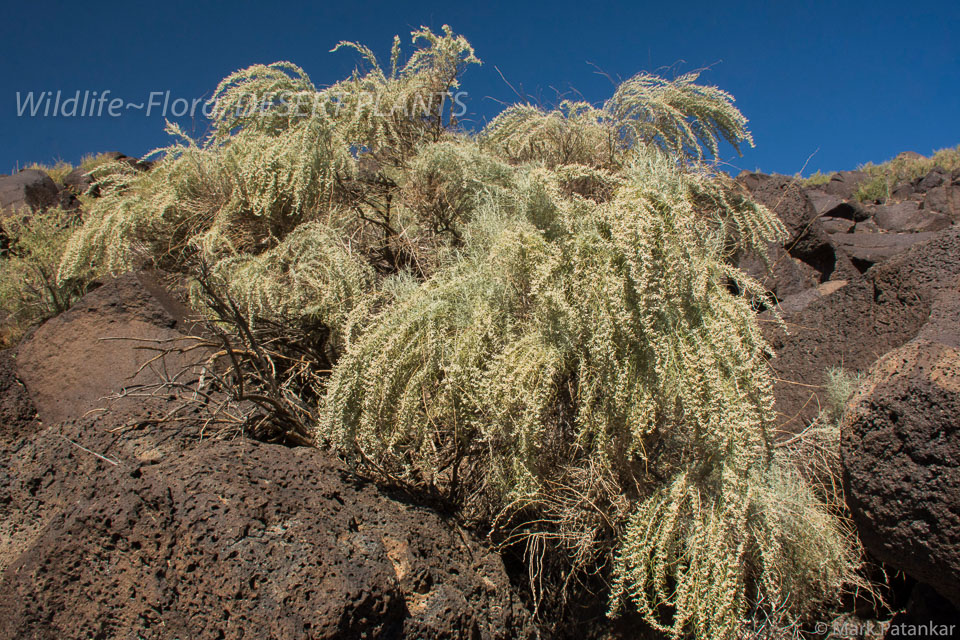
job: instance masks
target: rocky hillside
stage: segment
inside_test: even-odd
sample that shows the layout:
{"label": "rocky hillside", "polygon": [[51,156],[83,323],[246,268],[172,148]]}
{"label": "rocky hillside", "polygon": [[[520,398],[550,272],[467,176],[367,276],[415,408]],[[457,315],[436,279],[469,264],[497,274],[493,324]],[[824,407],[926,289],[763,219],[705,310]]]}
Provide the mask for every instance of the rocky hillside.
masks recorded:
{"label": "rocky hillside", "polygon": [[758,200],[775,210],[788,227],[789,237],[781,246],[771,247],[772,268],[746,255],[740,265],[758,277],[775,294],[785,329],[777,324],[771,309],[759,317],[773,350],[770,364],[776,375],[776,406],[781,427],[787,433],[800,432],[828,403],[823,374],[833,367],[864,374],[867,378],[848,405],[842,424],[843,489],[861,539],[871,556],[916,583],[913,594],[903,584],[893,596],[896,606],[908,606],[899,620],[960,620],[960,559],[960,310],[960,171],[934,167],[927,174],[894,185],[888,198],[863,202],[863,187],[873,176],[861,171],[839,172],[824,184],[811,186],[789,177],[746,174],[738,178]]}
{"label": "rocky hillside", "polygon": [[[244,432],[217,435],[227,403],[202,403],[169,393],[171,372],[187,372],[203,350],[179,352],[160,362],[146,345],[171,343],[193,332],[190,310],[163,273],[141,272],[91,283],[85,296],[0,355],[0,638],[517,638],[543,636],[535,621],[522,576],[483,539],[444,514],[362,480],[328,452],[263,443]],[[819,186],[785,176],[749,173],[737,180],[780,217],[789,232],[782,243],[769,247],[769,264],[753,255],[739,256],[739,264],[774,294],[777,308],[761,309],[759,318],[770,346],[779,426],[786,438],[802,432],[828,403],[824,374],[836,367],[865,376],[842,418],[843,490],[861,538],[874,563],[908,576],[893,587],[890,608],[856,613],[916,622],[954,621],[960,613],[960,170],[935,166],[923,175],[893,185],[881,199],[864,199],[864,186],[876,177],[863,171],[839,172]],[[94,197],[86,176],[69,174],[59,185],[38,169],[0,178],[0,216],[37,215],[52,207],[74,209],[78,196]]]}

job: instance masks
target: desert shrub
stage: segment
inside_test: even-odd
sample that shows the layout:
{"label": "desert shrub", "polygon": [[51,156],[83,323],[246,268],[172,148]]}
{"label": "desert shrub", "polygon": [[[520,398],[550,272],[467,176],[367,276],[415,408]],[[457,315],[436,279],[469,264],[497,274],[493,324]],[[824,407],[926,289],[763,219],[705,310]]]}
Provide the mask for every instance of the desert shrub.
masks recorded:
{"label": "desert shrub", "polygon": [[849,372],[839,367],[831,367],[826,371],[824,383],[826,403],[823,412],[828,420],[833,423],[839,425],[849,399],[858,388],[862,380],[861,374]]}
{"label": "desert shrub", "polygon": [[112,155],[108,153],[97,153],[93,154],[85,154],[81,159],[79,166],[79,168],[88,173],[93,171],[98,168],[111,163],[115,160]]}
{"label": "desert shrub", "polygon": [[812,187],[824,185],[830,182],[832,174],[828,173],[824,173],[818,170],[816,172],[805,178],[801,178],[800,180],[804,187]]}
{"label": "desert shrub", "polygon": [[890,191],[893,186],[889,177],[883,173],[869,178],[857,186],[854,196],[859,202],[885,202],[890,196]]}
{"label": "desert shrub", "polygon": [[[74,165],[61,159],[52,164],[46,164],[34,162],[24,167],[27,169],[34,169],[44,171],[57,184],[62,186],[64,178],[75,169]],[[82,157],[79,168],[86,172],[90,172],[97,168],[110,163],[114,161],[110,154],[103,153],[99,154],[87,154]]]}
{"label": "desert shrub", "polygon": [[753,144],[744,117],[733,105],[732,97],[718,88],[695,84],[700,74],[688,73],[672,81],[641,73],[620,84],[612,97],[599,109],[586,102],[563,101],[557,109],[548,112],[527,103],[508,107],[492,121],[482,137],[511,159],[545,162],[552,166],[578,164],[611,168],[617,168],[626,151],[640,145],[657,148],[675,158],[703,160],[705,151],[716,156],[721,138],[738,150],[741,143]]}
{"label": "desert shrub", "polygon": [[0,223],[0,236],[5,238],[6,246],[0,257],[0,311],[4,346],[9,346],[31,325],[64,311],[78,297],[82,294],[90,276],[90,269],[81,269],[71,278],[58,281],[57,272],[65,246],[78,224],[77,213],[54,208],[43,212],[12,216]]}
{"label": "desert shrub", "polygon": [[440,35],[423,28],[412,35],[420,46],[404,63],[396,40],[388,72],[364,46],[347,43],[365,59],[367,70],[319,90],[299,67],[286,62],[252,67],[227,77],[216,90],[211,136],[201,143],[179,135],[150,173],[104,168],[98,198],[67,248],[59,276],[70,279],[94,263],[100,270],[119,270],[146,262],[194,277],[195,302],[204,308],[228,355],[249,359],[260,401],[285,415],[285,425],[338,452],[363,473],[442,502],[504,544],[527,544],[535,601],[585,575],[600,573],[612,580],[611,612],[628,605],[674,636],[734,637],[745,619],[762,614],[790,626],[856,579],[857,550],[845,525],[807,482],[795,458],[771,445],[772,385],[752,302],[765,292],[729,263],[743,249],[762,250],[783,231],[775,217],[706,161],[721,143],[751,144],[745,121],[729,95],[688,75],[669,81],[642,73],[622,84],[604,106],[565,102],[553,111],[525,104],[509,108],[475,136],[460,129],[443,102],[428,99],[455,89],[463,69],[479,62],[468,42],[447,28]]}
{"label": "desert shrub", "polygon": [[891,160],[877,165],[870,162],[858,168],[871,176],[869,180],[860,185],[854,196],[862,202],[883,201],[889,198],[891,191],[899,184],[906,181],[911,181],[924,176],[937,167],[950,171],[960,168],[960,145],[954,148],[946,148],[936,151],[929,157],[902,154]]}
{"label": "desert shrub", "polygon": [[[823,394],[824,402],[817,417],[800,432],[778,440],[775,446],[782,459],[790,460],[793,466],[802,476],[808,486],[814,490],[819,498],[835,515],[842,524],[848,517],[840,479],[841,475],[840,443],[841,421],[849,400],[858,388],[862,380],[861,374],[849,372],[839,367],[831,367],[824,374]],[[878,599],[880,594],[873,593]]]}
{"label": "desert shrub", "polygon": [[697,638],[738,637],[757,602],[773,604],[763,614],[771,630],[796,626],[795,612],[811,610],[811,604],[832,598],[850,579],[849,570],[859,562],[851,525],[825,507],[822,499],[797,470],[775,462],[756,475],[733,468],[724,468],[704,474],[700,468],[682,473],[641,503],[624,530],[624,543],[615,561],[614,595],[624,594],[654,627],[675,637],[689,631]]}
{"label": "desert shrub", "polygon": [[57,184],[62,186],[64,178],[74,169],[73,164],[60,160],[51,165],[39,163],[31,163],[24,168],[43,171]]}

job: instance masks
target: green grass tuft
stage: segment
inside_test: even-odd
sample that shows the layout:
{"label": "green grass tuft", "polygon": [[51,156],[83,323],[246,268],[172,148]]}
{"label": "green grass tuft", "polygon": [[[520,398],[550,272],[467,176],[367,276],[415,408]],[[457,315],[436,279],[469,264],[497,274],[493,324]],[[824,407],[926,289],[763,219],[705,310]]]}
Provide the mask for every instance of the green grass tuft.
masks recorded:
{"label": "green grass tuft", "polygon": [[831,181],[832,174],[826,173],[822,173],[819,169],[816,172],[805,178],[800,178],[801,184],[806,187],[813,187],[825,185]]}

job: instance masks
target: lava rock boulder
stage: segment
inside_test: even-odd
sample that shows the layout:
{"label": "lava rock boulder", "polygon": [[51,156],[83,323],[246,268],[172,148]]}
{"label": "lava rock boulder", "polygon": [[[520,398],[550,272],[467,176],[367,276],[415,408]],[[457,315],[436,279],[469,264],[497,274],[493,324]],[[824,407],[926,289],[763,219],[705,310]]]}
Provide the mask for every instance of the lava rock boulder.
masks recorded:
{"label": "lava rock boulder", "polygon": [[847,501],[865,547],[875,557],[937,590],[955,606],[960,608],[960,279],[940,294],[927,323],[916,339],[882,357],[848,406],[842,425],[843,480]]}

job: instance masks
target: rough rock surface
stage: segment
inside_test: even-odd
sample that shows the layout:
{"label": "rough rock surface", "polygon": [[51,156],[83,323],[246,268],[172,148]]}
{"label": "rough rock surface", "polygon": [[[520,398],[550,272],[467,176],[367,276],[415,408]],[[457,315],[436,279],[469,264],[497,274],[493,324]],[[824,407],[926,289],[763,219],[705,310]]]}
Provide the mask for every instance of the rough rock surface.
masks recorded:
{"label": "rough rock surface", "polygon": [[[109,411],[85,412],[95,397],[123,382],[142,360],[123,342],[98,342],[102,335],[177,336],[182,325],[176,305],[153,278],[139,273],[107,282],[32,336],[18,353],[15,367],[25,372],[26,387],[18,382],[10,352],[0,354],[0,624],[0,638],[278,638],[385,638],[490,640],[531,637],[536,628],[510,581],[501,558],[470,532],[433,511],[381,490],[355,475],[335,458],[315,448],[292,449],[239,437],[211,439],[200,405],[188,406],[170,421],[171,410],[183,403],[167,395],[110,404]],[[45,427],[37,421],[30,395],[36,398]]]}
{"label": "rough rock surface", "polygon": [[817,211],[795,179],[784,176],[747,173],[738,177],[738,181],[748,189],[752,197],[767,207],[780,218],[787,230],[787,236],[781,247],[792,256],[813,268],[819,275],[818,282],[849,277],[856,273],[846,256],[831,243],[819,220]]}
{"label": "rough rock surface", "polygon": [[856,223],[851,219],[840,217],[820,216],[821,225],[828,234],[847,233],[851,233]]}
{"label": "rough rock surface", "polygon": [[834,244],[851,258],[862,272],[875,264],[886,260],[903,252],[914,244],[930,239],[936,235],[932,232],[919,232],[917,233],[855,233],[835,234],[830,238]]}
{"label": "rough rock surface", "polygon": [[[860,222],[867,219],[871,216],[871,212],[869,208],[854,200],[848,201],[841,201],[837,199],[837,203],[833,206],[822,211],[817,209],[819,214],[824,217],[831,217],[845,219],[856,222]],[[833,197],[826,194],[827,198]]]}
{"label": "rough rock surface", "polygon": [[825,192],[843,199],[851,199],[862,181],[863,183],[871,177],[866,173],[861,171],[844,171],[833,174],[830,181],[822,188]]}
{"label": "rough rock surface", "polygon": [[799,293],[794,294],[778,301],[776,308],[779,313],[784,314],[791,314],[799,312],[808,307],[815,302],[837,291],[849,283],[844,280],[834,280],[805,290]]}
{"label": "rough rock surface", "polygon": [[819,216],[833,215],[829,213],[835,208],[843,204],[843,200],[835,195],[829,194],[819,188],[808,188],[804,191]]}
{"label": "rough rock surface", "polygon": [[77,194],[85,194],[93,183],[93,179],[87,172],[80,168],[75,168],[63,178],[63,183],[64,187],[69,189]]}
{"label": "rough rock surface", "polygon": [[874,214],[874,219],[880,228],[890,231],[905,232],[925,232],[938,231],[949,227],[953,224],[949,217],[921,208],[919,203],[911,201],[879,206]]}
{"label": "rough rock surface", "polygon": [[955,222],[960,223],[960,186],[956,185],[947,185],[945,184],[932,189],[925,194],[923,204],[925,210],[941,213],[949,217]]}
{"label": "rough rock surface", "polygon": [[775,391],[779,423],[784,430],[796,431],[814,418],[825,401],[821,398],[824,375],[829,367],[842,367],[849,371],[866,371],[883,355],[913,339],[928,320],[933,300],[960,272],[960,230],[952,228],[941,232],[877,266],[838,290],[822,296],[794,312],[784,310],[783,317],[789,333],[785,333],[767,312],[760,317],[762,327],[775,355],[770,362],[776,380]]}
{"label": "rough rock surface", "polygon": [[[947,600],[931,587],[923,583],[916,583],[913,588],[905,604],[905,609],[894,617],[890,622],[891,627],[896,626],[905,631],[893,635],[889,629],[884,639],[902,638],[910,634],[914,638],[926,640],[935,640],[939,638],[955,636],[960,627],[957,623],[960,618],[960,610]],[[948,625],[944,633],[932,633],[931,624],[942,625]],[[908,634],[909,629],[908,625],[913,625],[915,629],[927,629],[928,633]],[[948,630],[952,623],[953,631]]]}
{"label": "rough rock surface", "polygon": [[[138,373],[139,368],[157,354],[147,348],[153,340],[168,340],[178,338],[188,312],[168,293],[153,274],[127,274],[107,281],[86,295],[66,312],[46,322],[24,341],[17,354],[17,373],[26,386],[43,422],[51,424],[79,417],[88,411],[104,406],[103,398],[133,384],[145,384],[159,380],[159,363]],[[189,363],[168,357],[165,364],[169,372]]]}
{"label": "rough rock surface", "polygon": [[14,358],[11,350],[0,351],[0,444],[10,444],[23,437],[31,434],[39,429],[36,411],[26,389],[16,374]]}
{"label": "rough rock surface", "polygon": [[919,192],[926,192],[942,185],[950,181],[950,172],[942,167],[934,167],[929,173],[915,180],[914,185]]}
{"label": "rough rock surface", "polygon": [[867,380],[850,403],[842,425],[842,452],[845,494],[864,546],[878,559],[933,587],[960,608],[960,278],[941,291],[928,321],[917,338],[884,356],[875,366]]}
{"label": "rough rock surface", "polygon": [[760,256],[751,253],[741,257],[738,267],[747,274],[760,282],[779,301],[817,286],[821,275],[816,269],[792,256],[778,245],[771,244],[768,249],[768,260],[764,261]]}
{"label": "rough rock surface", "polygon": [[71,638],[522,638],[531,630],[529,618],[510,585],[501,560],[469,534],[427,510],[390,498],[317,449],[289,449],[243,439],[196,442],[195,432],[143,426],[119,433],[100,417],[52,427],[20,443],[2,464],[11,477],[0,502],[9,505],[0,540],[0,637]]}
{"label": "rough rock surface", "polygon": [[27,169],[10,176],[0,177],[0,220],[14,212],[22,210],[34,211],[43,209],[58,203],[58,187],[48,175],[42,171],[34,169]]}

